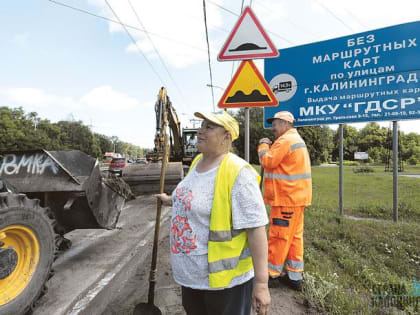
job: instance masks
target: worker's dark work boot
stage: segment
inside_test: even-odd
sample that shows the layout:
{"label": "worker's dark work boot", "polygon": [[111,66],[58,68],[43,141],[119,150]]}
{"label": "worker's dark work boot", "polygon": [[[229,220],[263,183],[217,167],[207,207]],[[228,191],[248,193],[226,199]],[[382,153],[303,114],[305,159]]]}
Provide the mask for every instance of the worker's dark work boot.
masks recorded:
{"label": "worker's dark work boot", "polygon": [[270,288],[278,288],[280,284],[279,281],[279,277],[274,278],[270,276],[269,275],[268,286]]}
{"label": "worker's dark work boot", "polygon": [[296,291],[302,291],[302,280],[294,280],[288,279],[288,286],[292,289]]}
{"label": "worker's dark work boot", "polygon": [[279,277],[279,281],[285,285],[286,285],[290,288],[296,291],[302,291],[302,280],[292,280],[286,275]]}

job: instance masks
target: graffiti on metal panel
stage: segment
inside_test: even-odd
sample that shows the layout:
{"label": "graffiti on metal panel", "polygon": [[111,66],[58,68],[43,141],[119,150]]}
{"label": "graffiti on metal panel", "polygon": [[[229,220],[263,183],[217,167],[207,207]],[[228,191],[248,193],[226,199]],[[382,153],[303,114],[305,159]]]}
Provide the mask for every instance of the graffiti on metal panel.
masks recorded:
{"label": "graffiti on metal panel", "polygon": [[10,175],[19,174],[25,172],[28,174],[39,175],[43,175],[48,168],[52,173],[57,174],[58,170],[59,170],[57,165],[51,158],[44,154],[37,153],[29,155],[22,154],[24,155],[8,154],[0,157],[0,175]]}

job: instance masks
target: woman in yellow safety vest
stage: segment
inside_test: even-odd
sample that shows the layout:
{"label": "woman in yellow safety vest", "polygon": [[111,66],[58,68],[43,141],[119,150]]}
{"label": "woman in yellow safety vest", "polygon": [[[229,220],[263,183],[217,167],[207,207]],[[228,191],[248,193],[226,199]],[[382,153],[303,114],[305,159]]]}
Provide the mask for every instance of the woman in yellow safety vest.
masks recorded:
{"label": "woman in yellow safety vest", "polygon": [[198,135],[197,147],[201,153],[194,160],[186,177],[178,185],[170,197],[166,194],[156,195],[162,200],[163,204],[172,206],[172,215],[170,233],[171,262],[175,281],[181,285],[183,306],[188,315],[205,314],[224,315],[249,315],[252,307],[257,314],[267,314],[270,301],[268,286],[268,277],[267,256],[268,248],[265,227],[268,220],[263,200],[258,185],[260,178],[253,168],[247,162],[230,152],[231,142],[239,137],[239,123],[225,111],[221,114],[207,113],[195,113],[196,117],[203,119]]}

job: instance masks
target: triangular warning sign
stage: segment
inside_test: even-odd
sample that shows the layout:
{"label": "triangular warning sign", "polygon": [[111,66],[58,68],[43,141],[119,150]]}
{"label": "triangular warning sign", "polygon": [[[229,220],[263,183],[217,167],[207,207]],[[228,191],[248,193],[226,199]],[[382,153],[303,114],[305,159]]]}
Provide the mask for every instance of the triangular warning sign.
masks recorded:
{"label": "triangular warning sign", "polygon": [[278,101],[265,80],[255,65],[252,60],[244,60],[240,65],[218,104],[219,108],[255,107],[276,106],[278,105]]}
{"label": "triangular warning sign", "polygon": [[246,7],[222,48],[218,56],[218,61],[252,59],[277,57],[279,53],[253,12],[250,7]]}

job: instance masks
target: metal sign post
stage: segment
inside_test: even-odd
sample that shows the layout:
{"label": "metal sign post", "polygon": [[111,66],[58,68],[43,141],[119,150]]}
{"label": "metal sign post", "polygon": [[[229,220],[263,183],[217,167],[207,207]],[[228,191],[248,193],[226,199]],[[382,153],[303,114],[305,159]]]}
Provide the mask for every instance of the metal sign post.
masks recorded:
{"label": "metal sign post", "polygon": [[339,124],[339,211],[340,215],[344,215],[343,208],[343,198],[344,200],[343,192],[343,124]]}
{"label": "metal sign post", "polygon": [[245,153],[245,159],[248,163],[249,161],[249,144],[250,140],[249,129],[249,107],[245,108]]}
{"label": "metal sign post", "polygon": [[394,222],[398,222],[398,121],[393,121],[393,218]]}

